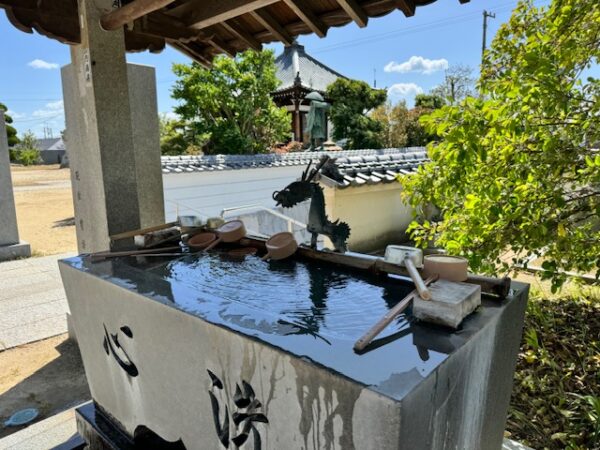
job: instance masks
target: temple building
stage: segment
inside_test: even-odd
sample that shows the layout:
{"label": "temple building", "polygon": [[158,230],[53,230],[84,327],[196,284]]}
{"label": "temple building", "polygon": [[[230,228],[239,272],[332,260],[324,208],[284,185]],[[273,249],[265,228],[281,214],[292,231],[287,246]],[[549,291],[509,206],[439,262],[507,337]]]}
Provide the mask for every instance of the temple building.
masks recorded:
{"label": "temple building", "polygon": [[[277,71],[276,76],[282,83],[272,94],[274,102],[280,107],[284,107],[289,111],[292,124],[292,140],[300,142],[307,143],[308,139],[304,131],[306,123],[306,116],[309,110],[310,101],[304,98],[312,91],[318,92],[329,102],[325,94],[327,87],[337,79],[345,77],[309,55],[305,51],[303,46],[294,41],[290,46],[284,47],[284,51],[275,60]],[[331,139],[332,124],[327,121],[327,137]]]}

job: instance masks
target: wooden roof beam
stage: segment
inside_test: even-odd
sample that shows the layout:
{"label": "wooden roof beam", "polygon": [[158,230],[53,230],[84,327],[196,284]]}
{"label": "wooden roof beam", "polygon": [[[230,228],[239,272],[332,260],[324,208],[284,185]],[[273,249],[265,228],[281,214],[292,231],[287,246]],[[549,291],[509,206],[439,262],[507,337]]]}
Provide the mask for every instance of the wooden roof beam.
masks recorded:
{"label": "wooden roof beam", "polygon": [[337,2],[344,10],[353,21],[361,28],[366,27],[368,20],[368,16],[360,5],[354,0],[336,0]]}
{"label": "wooden roof beam", "polygon": [[163,8],[176,0],[135,0],[102,16],[100,20],[101,25],[104,30],[115,30],[148,14]]}
{"label": "wooden roof beam", "polygon": [[235,56],[236,52],[233,48],[222,40],[216,35],[207,40],[208,45],[209,44],[221,53],[223,53],[231,57]]}
{"label": "wooden roof beam", "polygon": [[184,26],[181,22],[176,19],[159,12],[155,12],[134,22],[134,31],[141,33],[163,38],[170,42],[177,41],[184,43],[195,42],[200,41],[205,42],[212,38],[202,31]]}
{"label": "wooden roof beam", "polygon": [[206,58],[203,53],[202,49],[195,47],[194,44],[183,44],[178,42],[174,42],[169,44],[174,48],[197,62],[202,66],[208,69],[212,68],[212,61]]}
{"label": "wooden roof beam", "polygon": [[310,30],[322,38],[327,34],[327,27],[312,11],[305,0],[284,0],[285,4],[310,28]]}
{"label": "wooden roof beam", "polygon": [[169,13],[182,17],[188,17],[186,24],[198,29],[202,29],[237,17],[250,12],[256,9],[270,5],[280,0],[191,0],[178,7],[172,9]]}
{"label": "wooden roof beam", "polygon": [[262,45],[256,38],[246,31],[238,24],[233,20],[228,20],[230,21],[222,22],[220,25],[225,28],[228,32],[232,34],[245,43],[251,48],[257,51],[262,51]]}
{"label": "wooden roof beam", "polygon": [[251,14],[255,20],[256,20],[269,31],[274,38],[282,42],[288,46],[292,45],[293,39],[289,33],[285,29],[266,9],[259,9],[251,12]]}
{"label": "wooden roof beam", "polygon": [[414,16],[416,7],[415,2],[414,0],[393,0],[397,8],[403,12],[403,13],[406,17],[410,17]]}

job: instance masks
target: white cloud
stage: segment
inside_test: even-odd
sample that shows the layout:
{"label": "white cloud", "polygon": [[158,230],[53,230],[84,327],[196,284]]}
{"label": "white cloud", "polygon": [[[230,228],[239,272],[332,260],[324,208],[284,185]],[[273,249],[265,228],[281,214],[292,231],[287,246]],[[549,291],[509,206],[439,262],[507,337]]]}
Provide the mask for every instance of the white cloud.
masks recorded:
{"label": "white cloud", "polygon": [[36,110],[32,113],[32,117],[42,118],[57,117],[63,114],[63,100],[47,103],[44,108]]}
{"label": "white cloud", "polygon": [[405,73],[414,72],[426,74],[431,74],[438,71],[444,70],[448,68],[448,61],[444,58],[433,60],[421,57],[422,56],[411,56],[408,61],[400,63],[393,61],[389,62],[384,68],[384,72],[392,72]]}
{"label": "white cloud", "polygon": [[47,103],[46,106],[49,110],[59,111],[64,109],[64,105],[63,100],[58,100],[58,101]]}
{"label": "white cloud", "polygon": [[29,66],[35,69],[45,69],[47,70],[58,69],[60,64],[48,62],[40,59],[34,59],[28,63],[28,67]]}
{"label": "white cloud", "polygon": [[15,120],[24,118],[25,116],[26,118],[26,114],[17,112],[9,109],[9,110],[6,111],[6,114],[10,116],[11,118]]}
{"label": "white cloud", "polygon": [[407,97],[412,96],[423,93],[425,91],[421,87],[414,83],[397,83],[392,85],[392,86],[388,88],[388,94],[392,97]]}
{"label": "white cloud", "polygon": [[167,111],[169,112],[165,112],[161,113],[161,117],[162,116],[169,120],[178,120],[181,118],[176,113],[172,111]]}

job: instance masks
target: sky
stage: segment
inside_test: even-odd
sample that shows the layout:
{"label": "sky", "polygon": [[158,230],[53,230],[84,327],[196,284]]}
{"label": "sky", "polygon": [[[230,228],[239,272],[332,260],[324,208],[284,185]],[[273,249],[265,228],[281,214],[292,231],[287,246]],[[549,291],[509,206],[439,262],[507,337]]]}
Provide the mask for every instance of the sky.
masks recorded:
{"label": "sky", "polygon": [[[440,0],[432,5],[417,9],[415,16],[407,19],[399,10],[380,18],[371,18],[366,28],[360,28],[353,23],[337,28],[330,28],[325,38],[321,39],[314,35],[300,37],[299,41],[310,55],[347,77],[366,81],[373,86],[374,79],[378,88],[387,88],[390,99],[394,102],[405,100],[410,107],[417,93],[426,92],[442,82],[445,68],[459,64],[471,66],[476,76],[481,57],[482,37],[482,13],[484,9],[496,14],[496,19],[488,19],[488,45],[501,24],[508,20],[517,0],[473,0],[462,6],[458,0]],[[7,21],[4,11],[0,10],[0,34],[6,44],[0,51],[0,102],[6,104],[20,135],[30,129],[39,137],[50,134],[56,138],[65,127],[60,74],[60,67],[70,62],[69,46],[36,34],[27,34],[17,30]],[[175,78],[172,69],[172,63],[190,63],[190,58],[168,47],[160,54],[141,53],[127,54],[128,62],[150,65],[156,68],[158,102],[159,113],[171,114],[175,104],[170,91]],[[279,54],[283,48],[280,44],[266,46]],[[547,5],[549,0],[536,0],[536,5]]]}

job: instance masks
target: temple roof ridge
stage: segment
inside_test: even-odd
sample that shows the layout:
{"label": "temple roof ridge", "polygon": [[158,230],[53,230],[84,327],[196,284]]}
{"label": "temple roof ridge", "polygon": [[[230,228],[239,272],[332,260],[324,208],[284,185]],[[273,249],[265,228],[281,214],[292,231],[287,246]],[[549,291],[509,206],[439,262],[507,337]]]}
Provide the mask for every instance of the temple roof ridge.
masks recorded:
{"label": "temple roof ridge", "polygon": [[284,47],[284,51],[276,58],[275,63],[277,69],[276,76],[282,82],[275,92],[280,92],[296,86],[300,86],[304,88],[321,92],[325,92],[328,85],[337,79],[346,77],[308,54],[305,50],[304,46],[295,41],[291,45]]}

